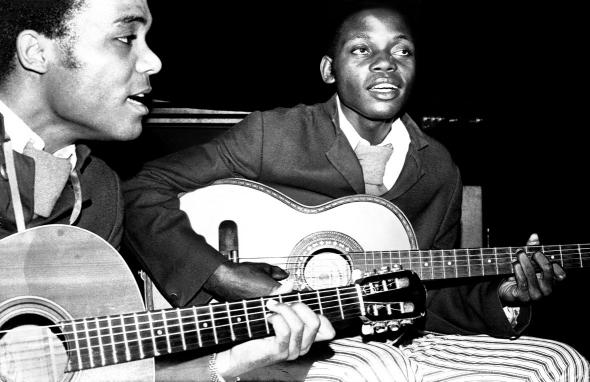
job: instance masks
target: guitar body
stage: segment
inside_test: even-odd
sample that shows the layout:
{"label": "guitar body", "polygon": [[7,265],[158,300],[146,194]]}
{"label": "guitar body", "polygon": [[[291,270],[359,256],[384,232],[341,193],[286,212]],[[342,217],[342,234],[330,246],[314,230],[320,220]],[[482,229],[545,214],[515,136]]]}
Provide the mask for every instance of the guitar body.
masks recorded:
{"label": "guitar body", "polygon": [[[271,188],[256,182],[242,179],[225,179],[207,187],[183,195],[180,200],[180,208],[188,214],[193,229],[206,238],[209,244],[220,250],[220,227],[225,220],[235,223],[237,233],[231,241],[237,243],[237,255],[233,260],[244,262],[248,261],[263,262],[279,266],[288,271],[298,290],[326,288],[349,285],[364,274],[347,253],[353,251],[365,251],[389,249],[417,249],[417,242],[411,225],[399,208],[384,199],[368,195],[358,195],[340,198],[318,206],[305,206]],[[383,261],[369,259],[378,271]],[[221,242],[228,240],[221,236]]]}
{"label": "guitar body", "polygon": [[83,229],[65,225],[48,225],[24,231],[0,240],[0,381],[154,381],[154,359],[147,359],[64,374],[67,359],[58,326],[52,331],[41,327],[78,318],[111,315],[145,310],[141,295],[131,272],[116,250],[101,238]]}

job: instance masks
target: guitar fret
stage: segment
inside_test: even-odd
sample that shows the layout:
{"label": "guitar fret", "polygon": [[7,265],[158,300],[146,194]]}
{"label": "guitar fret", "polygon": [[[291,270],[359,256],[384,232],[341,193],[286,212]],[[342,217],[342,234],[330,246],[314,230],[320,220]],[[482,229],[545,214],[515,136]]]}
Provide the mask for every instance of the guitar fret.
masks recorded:
{"label": "guitar fret", "polygon": [[455,261],[456,277],[469,277],[471,273],[469,266],[469,249],[455,249]]}
{"label": "guitar fret", "polygon": [[152,315],[148,313],[147,315],[149,328],[151,337],[151,340],[153,348],[153,352],[154,356],[159,356],[160,354],[157,347],[156,338],[154,331],[154,328],[153,324]]}
{"label": "guitar fret", "polygon": [[116,350],[114,335],[113,328],[111,320],[111,316],[107,317],[108,324],[108,328],[110,333],[111,344],[113,356],[113,361],[116,365],[118,363],[117,352],[117,348]]}
{"label": "guitar fret", "polygon": [[564,264],[563,257],[562,249],[562,246],[559,246],[559,250],[561,261],[561,266],[565,265]]}
{"label": "guitar fret", "polygon": [[344,313],[343,309],[342,302],[339,289],[336,289],[338,304],[339,302],[340,313],[343,320],[344,318]]}
{"label": "guitar fret", "polygon": [[467,255],[467,261],[468,277],[471,277],[471,268],[470,259],[471,255],[470,253],[470,249],[467,249],[466,253]]}
{"label": "guitar fret", "polygon": [[[483,252],[481,258],[480,256],[481,262],[482,276],[485,276],[485,268],[484,259]],[[496,265],[497,263],[497,254],[496,256]],[[495,249],[494,247],[494,251],[495,253]]]}
{"label": "guitar fret", "polygon": [[101,360],[101,366],[105,366],[106,364],[106,360],[105,356],[103,343],[102,338],[102,331],[100,328],[98,317],[94,319],[95,326],[96,326],[98,330],[98,334],[99,352]]}
{"label": "guitar fret", "polygon": [[166,340],[167,350],[168,354],[172,353],[172,347],[170,341],[170,337],[167,322],[167,317],[166,317],[164,312],[162,312],[163,322],[165,336]]}
{"label": "guitar fret", "polygon": [[263,312],[264,321],[267,334],[271,333],[270,332],[270,328],[268,322],[267,314],[266,311],[266,307],[265,302],[263,297],[260,298],[260,299]]}
{"label": "guitar fret", "polygon": [[580,262],[580,267],[583,268],[584,266],[582,259],[582,253],[580,244],[578,244],[577,247],[578,247],[578,251]]}
{"label": "guitar fret", "polygon": [[218,340],[216,326],[213,310],[213,305],[209,305],[210,316],[211,318],[212,329],[213,331],[215,344],[218,344]]}
{"label": "guitar fret", "polygon": [[101,337],[100,328],[97,323],[98,322],[96,318],[88,318],[84,320],[86,320],[88,331],[87,329],[87,334],[89,337],[90,346],[92,349],[92,363],[96,366],[101,366],[101,362],[104,358],[102,355]]}
{"label": "guitar fret", "polygon": [[88,357],[90,364],[91,369],[95,366],[94,363],[92,350],[92,346],[90,340],[90,336],[87,323],[86,318],[83,318],[82,320],[84,328],[85,338],[86,336],[86,342]]}
{"label": "guitar fret", "polygon": [[125,353],[126,361],[130,361],[131,359],[130,351],[128,346],[127,333],[125,329],[125,326],[124,317],[122,313],[119,317],[121,324],[120,323],[121,334],[123,338],[122,344],[123,343],[125,349]]}
{"label": "guitar fret", "polygon": [[135,333],[137,337],[137,339],[139,354],[140,359],[142,359],[145,357],[143,345],[142,337],[140,329],[138,317],[137,313],[133,313],[134,325]]}
{"label": "guitar fret", "polygon": [[[499,272],[498,263],[497,248],[494,249],[495,260],[496,274],[497,274],[501,273]],[[510,255],[511,259],[512,261],[512,255]],[[510,252],[511,254],[511,251]]]}
{"label": "guitar fret", "polygon": [[200,329],[200,324],[199,322],[197,313],[196,308],[194,305],[192,308],[194,320],[195,320],[195,325],[197,333],[198,339],[199,347],[202,347],[202,341]]}
{"label": "guitar fret", "polygon": [[435,262],[432,251],[428,251],[429,259],[430,270],[431,276],[430,274],[430,279],[434,279],[435,277]]}
{"label": "guitar fret", "polygon": [[227,302],[225,303],[226,307],[227,317],[229,324],[230,333],[232,341],[236,341],[236,337],[233,326],[232,319],[230,311],[229,303]]}
{"label": "guitar fret", "polygon": [[182,322],[182,318],[180,309],[178,308],[177,307],[176,311],[178,322],[179,331],[181,339],[182,344],[182,348],[183,350],[187,350],[186,340],[185,337],[184,326]]}
{"label": "guitar fret", "polygon": [[82,359],[80,350],[80,346],[78,336],[78,331],[76,325],[76,324],[74,321],[72,328],[73,326],[73,332],[74,336],[76,353],[78,362],[78,368],[81,369],[83,368]]}
{"label": "guitar fret", "polygon": [[[247,328],[248,333],[248,337],[250,338],[252,337],[252,333],[250,323],[247,305],[246,300],[243,300],[243,306],[245,317]],[[299,296],[299,300],[301,303],[301,296]]]}
{"label": "guitar fret", "polygon": [[431,278],[429,279],[439,279],[444,277],[444,267],[439,266],[441,265],[443,261],[441,257],[441,251],[431,250],[428,251],[430,258]]}
{"label": "guitar fret", "polygon": [[319,304],[319,311],[321,315],[325,314],[323,313],[323,309],[321,303],[319,303],[320,301],[320,291],[318,290],[316,290],[317,299]]}

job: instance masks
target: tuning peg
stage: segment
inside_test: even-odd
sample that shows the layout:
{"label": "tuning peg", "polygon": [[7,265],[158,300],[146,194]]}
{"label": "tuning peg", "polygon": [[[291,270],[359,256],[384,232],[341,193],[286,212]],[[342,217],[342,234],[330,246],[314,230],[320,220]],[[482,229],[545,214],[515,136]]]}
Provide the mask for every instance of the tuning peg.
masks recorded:
{"label": "tuning peg", "polygon": [[376,322],[378,323],[374,323],[374,331],[379,334],[382,333],[386,332],[388,328],[386,324],[382,322]]}
{"label": "tuning peg", "polygon": [[387,326],[390,331],[398,331],[400,328],[400,323],[397,321],[391,321],[387,323]]}
{"label": "tuning peg", "polygon": [[362,335],[370,335],[374,334],[374,329],[372,325],[373,324],[366,323],[368,324],[363,324],[361,329]]}
{"label": "tuning peg", "polygon": [[385,274],[390,272],[390,267],[388,266],[383,266],[376,272],[379,274]]}

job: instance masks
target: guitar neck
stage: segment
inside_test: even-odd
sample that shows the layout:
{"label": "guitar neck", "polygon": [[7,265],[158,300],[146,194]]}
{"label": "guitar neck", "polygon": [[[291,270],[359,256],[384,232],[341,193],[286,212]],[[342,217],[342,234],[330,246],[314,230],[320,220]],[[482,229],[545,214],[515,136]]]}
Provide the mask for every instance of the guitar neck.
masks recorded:
{"label": "guitar neck", "polygon": [[59,324],[66,338],[69,358],[68,372],[132,361],[160,355],[265,337],[273,334],[272,326],[268,320],[267,302],[271,298],[284,303],[303,302],[318,314],[322,314],[332,321],[344,320],[360,316],[363,313],[361,291],[354,286],[349,287],[294,293],[270,297],[179,309],[173,309],[79,319]]}
{"label": "guitar neck", "polygon": [[462,278],[496,275],[513,275],[513,263],[517,261],[516,252],[520,249],[525,250],[530,257],[537,251],[541,251],[553,262],[559,264],[565,269],[576,269],[590,267],[590,244],[568,244],[566,245],[559,245],[512,247],[480,248],[441,250],[409,250],[354,252],[349,253],[355,266],[369,273],[384,266],[394,267],[399,265],[403,269],[408,269],[417,273],[422,280],[432,280]]}

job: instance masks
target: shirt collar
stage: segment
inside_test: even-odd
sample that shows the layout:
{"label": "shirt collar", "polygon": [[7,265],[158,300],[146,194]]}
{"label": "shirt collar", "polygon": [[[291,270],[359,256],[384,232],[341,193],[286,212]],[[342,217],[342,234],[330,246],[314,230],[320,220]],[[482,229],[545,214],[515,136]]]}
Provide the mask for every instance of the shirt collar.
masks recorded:
{"label": "shirt collar", "polygon": [[[361,137],[346,117],[343,112],[340,101],[338,96],[336,96],[336,101],[340,128],[346,137],[353,149],[360,143],[370,145],[368,141]],[[392,124],[390,131],[384,139],[378,146],[389,144],[391,144],[394,148],[402,144],[408,144],[410,141],[410,136],[404,124],[400,118],[397,118]]]}
{"label": "shirt collar", "polygon": [[[26,145],[30,142],[36,150],[43,150],[45,146],[45,143],[41,137],[37,134],[15,113],[4,103],[0,99],[0,111],[4,118],[6,134],[10,137],[12,148],[15,152],[22,154]],[[53,155],[60,158],[69,159],[73,169],[75,167],[77,160],[75,144],[73,144],[62,148],[54,153]]]}

